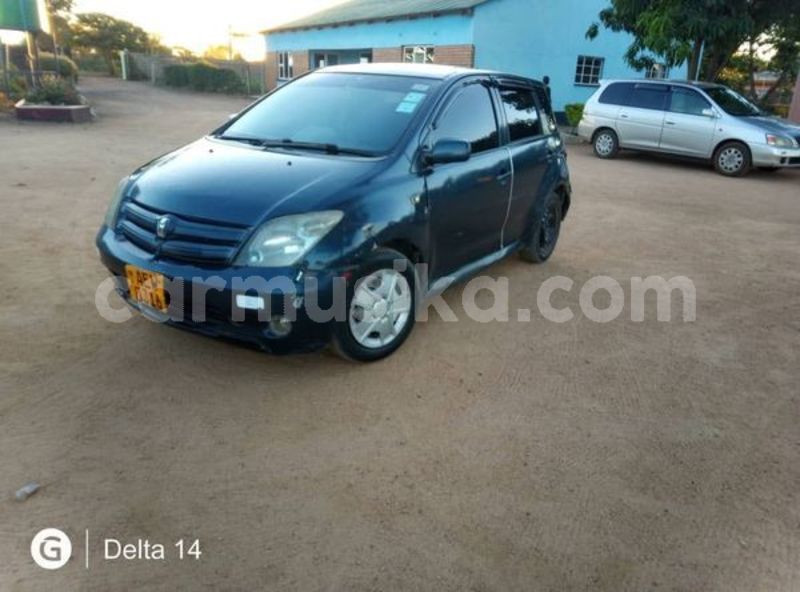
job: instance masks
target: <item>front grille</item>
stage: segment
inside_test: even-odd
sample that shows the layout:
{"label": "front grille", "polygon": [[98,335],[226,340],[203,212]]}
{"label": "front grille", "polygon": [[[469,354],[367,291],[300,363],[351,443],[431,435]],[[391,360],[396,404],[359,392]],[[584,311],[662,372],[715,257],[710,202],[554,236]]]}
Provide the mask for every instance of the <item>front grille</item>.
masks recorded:
{"label": "front grille", "polygon": [[133,202],[127,202],[121,209],[118,229],[130,242],[159,258],[190,262],[223,265],[231,261],[248,232],[248,227],[214,224],[189,220],[173,214],[169,214],[173,224],[168,236],[164,239],[157,237],[156,230],[159,218],[167,213]]}

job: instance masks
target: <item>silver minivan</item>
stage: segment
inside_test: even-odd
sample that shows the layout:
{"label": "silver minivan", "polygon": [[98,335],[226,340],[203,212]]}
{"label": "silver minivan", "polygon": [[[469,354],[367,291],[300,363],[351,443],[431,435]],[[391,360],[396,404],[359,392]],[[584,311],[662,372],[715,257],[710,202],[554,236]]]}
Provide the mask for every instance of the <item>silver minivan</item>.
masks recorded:
{"label": "silver minivan", "polygon": [[800,167],[800,126],[779,118],[766,115],[742,96],[722,85],[706,83],[640,80],[636,81],[604,81],[586,104],[578,130],[579,135],[593,144],[595,154],[601,158],[613,158],[621,148],[666,153],[712,161],[718,173],[729,176],[744,176],[754,167],[771,171],[789,167]]}

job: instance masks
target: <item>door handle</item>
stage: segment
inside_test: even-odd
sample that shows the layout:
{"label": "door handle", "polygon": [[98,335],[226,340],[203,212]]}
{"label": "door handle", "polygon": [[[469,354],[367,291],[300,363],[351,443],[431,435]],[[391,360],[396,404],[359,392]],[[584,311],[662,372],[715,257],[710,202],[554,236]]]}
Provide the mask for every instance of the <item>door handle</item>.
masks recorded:
{"label": "door handle", "polygon": [[676,125],[676,122],[672,121],[665,121],[665,125],[669,125],[672,126]]}
{"label": "door handle", "polygon": [[627,119],[630,117],[626,114],[621,114],[620,117],[622,119]]}
{"label": "door handle", "polygon": [[502,182],[503,182],[510,178],[512,173],[509,169],[504,168],[500,170],[496,176],[497,181]]}

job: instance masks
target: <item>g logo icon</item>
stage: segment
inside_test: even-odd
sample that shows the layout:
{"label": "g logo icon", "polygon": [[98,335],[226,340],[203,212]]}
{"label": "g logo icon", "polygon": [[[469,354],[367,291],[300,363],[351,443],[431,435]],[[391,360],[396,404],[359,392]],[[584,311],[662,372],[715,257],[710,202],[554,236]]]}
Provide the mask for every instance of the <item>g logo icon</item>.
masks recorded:
{"label": "g logo icon", "polygon": [[38,566],[44,569],[51,570],[59,569],[65,565],[71,557],[72,551],[72,545],[70,539],[65,533],[58,529],[52,528],[47,528],[38,532],[34,537],[30,545],[31,556]]}

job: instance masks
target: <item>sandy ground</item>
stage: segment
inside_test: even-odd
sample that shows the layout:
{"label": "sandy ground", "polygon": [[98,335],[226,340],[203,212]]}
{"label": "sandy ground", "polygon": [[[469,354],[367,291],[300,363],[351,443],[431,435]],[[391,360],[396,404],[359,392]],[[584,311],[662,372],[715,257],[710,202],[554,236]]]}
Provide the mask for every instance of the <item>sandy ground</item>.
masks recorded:
{"label": "sandy ground", "polygon": [[[156,325],[139,318],[118,326],[100,319],[94,307],[95,288],[106,276],[92,242],[117,179],[138,165],[213,128],[244,104],[241,99],[181,94],[103,79],[86,79],[83,89],[97,107],[99,121],[87,126],[0,123],[0,543],[0,591],[44,590],[577,590],[800,591],[800,363],[800,271],[800,172],[756,173],[745,180],[724,179],[703,166],[637,155],[598,162],[583,145],[570,148],[576,198],[556,255],[547,266],[533,267],[513,258],[491,268],[491,275],[511,278],[511,308],[534,308],[538,286],[551,275],[566,275],[576,282],[574,290],[553,300],[578,312],[578,290],[593,275],[609,275],[628,287],[631,275],[689,276],[697,288],[697,322],[658,323],[652,300],[645,323],[631,322],[628,304],[620,320],[599,325],[578,314],[567,324],[552,324],[535,313],[530,323],[431,322],[418,326],[403,349],[385,362],[359,367],[324,354],[278,358]],[[35,567],[27,549],[34,534],[43,527],[60,527],[74,539],[74,559],[57,573]],[[104,538],[167,544],[167,561],[102,561],[102,547]],[[201,542],[202,559],[177,561],[172,543],[182,537]],[[15,489],[31,479],[41,481],[43,489],[23,504],[11,500]],[[459,312],[462,289],[451,289],[445,297]],[[84,529],[90,530],[90,567],[85,570]]]}

